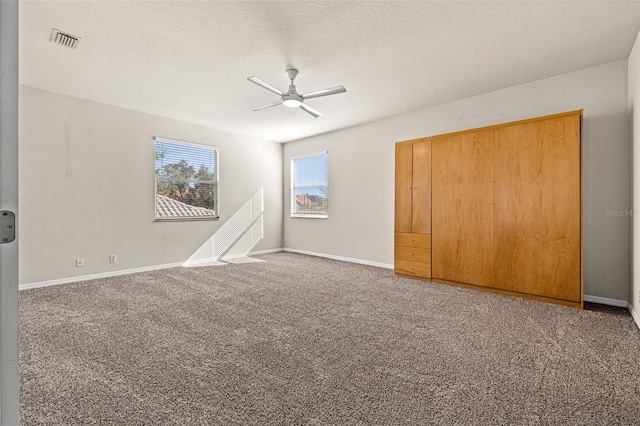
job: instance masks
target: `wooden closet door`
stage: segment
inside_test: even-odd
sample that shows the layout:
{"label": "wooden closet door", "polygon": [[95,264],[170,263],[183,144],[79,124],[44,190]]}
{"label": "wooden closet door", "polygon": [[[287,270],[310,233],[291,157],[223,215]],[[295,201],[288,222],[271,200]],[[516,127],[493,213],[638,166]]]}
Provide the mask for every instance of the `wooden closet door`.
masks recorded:
{"label": "wooden closet door", "polygon": [[494,187],[493,164],[494,158],[493,131],[483,131],[432,139],[432,277],[452,281],[492,287],[494,278],[494,201],[493,197]]}
{"label": "wooden closet door", "polygon": [[496,129],[495,173],[496,187],[496,287],[509,290],[577,302],[581,301],[581,222],[580,115],[573,115]]}
{"label": "wooden closet door", "polygon": [[395,148],[395,232],[407,233],[411,232],[412,220],[412,144],[398,144]]}
{"label": "wooden closet door", "polygon": [[413,186],[412,209],[412,231],[410,232],[429,234],[431,230],[431,164],[432,160],[431,155],[431,141],[413,143]]}

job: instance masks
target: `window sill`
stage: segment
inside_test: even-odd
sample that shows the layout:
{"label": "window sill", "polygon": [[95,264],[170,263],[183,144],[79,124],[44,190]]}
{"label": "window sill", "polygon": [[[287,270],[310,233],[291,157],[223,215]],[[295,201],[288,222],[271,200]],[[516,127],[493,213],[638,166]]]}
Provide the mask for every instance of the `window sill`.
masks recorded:
{"label": "window sill", "polygon": [[206,217],[184,217],[162,218],[155,218],[154,221],[157,222],[171,222],[194,221],[205,221],[218,220],[220,216],[208,216]]}
{"label": "window sill", "polygon": [[328,219],[328,215],[313,215],[297,214],[293,214],[292,213],[291,218],[303,218],[322,219]]}

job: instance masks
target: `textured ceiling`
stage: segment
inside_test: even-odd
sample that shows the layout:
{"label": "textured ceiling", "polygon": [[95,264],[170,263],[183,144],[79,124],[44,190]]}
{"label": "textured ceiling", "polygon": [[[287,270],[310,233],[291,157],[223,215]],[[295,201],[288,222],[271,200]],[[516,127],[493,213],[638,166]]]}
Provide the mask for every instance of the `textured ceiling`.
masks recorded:
{"label": "textured ceiling", "polygon": [[[628,57],[640,25],[640,2],[558,2],[298,1],[207,1],[25,1],[20,1],[20,84],[212,127],[267,140],[289,141],[342,128]],[[292,66],[301,71],[295,82],[301,94],[343,84],[348,93],[308,100],[308,104],[325,115],[316,119],[301,110],[280,106],[253,113],[250,108],[277,100],[278,96],[245,80],[252,74],[286,92],[288,82],[285,71]],[[79,49],[70,49],[48,42],[53,27],[81,37]]]}

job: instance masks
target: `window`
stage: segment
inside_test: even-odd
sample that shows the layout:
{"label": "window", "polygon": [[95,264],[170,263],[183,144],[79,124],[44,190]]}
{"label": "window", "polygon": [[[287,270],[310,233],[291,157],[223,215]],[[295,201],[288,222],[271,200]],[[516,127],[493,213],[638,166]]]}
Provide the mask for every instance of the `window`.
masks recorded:
{"label": "window", "polygon": [[321,153],[292,159],[292,192],[291,217],[328,218],[328,152]]}
{"label": "window", "polygon": [[156,197],[155,216],[156,220],[177,220],[210,219],[218,217],[218,166],[217,149],[209,146],[199,145],[159,138],[155,138],[155,185]]}

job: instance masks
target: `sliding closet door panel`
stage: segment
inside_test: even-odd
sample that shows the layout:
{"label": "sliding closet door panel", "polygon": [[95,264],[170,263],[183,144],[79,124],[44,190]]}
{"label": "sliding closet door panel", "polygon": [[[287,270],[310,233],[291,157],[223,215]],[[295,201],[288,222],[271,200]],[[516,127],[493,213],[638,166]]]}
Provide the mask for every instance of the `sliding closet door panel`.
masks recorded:
{"label": "sliding closet door panel", "polygon": [[395,232],[403,232],[410,233],[412,224],[412,144],[401,144],[395,146]]}
{"label": "sliding closet door panel", "polygon": [[494,160],[493,131],[479,131],[481,132],[449,136],[432,140],[433,193],[432,214],[432,277],[440,279],[491,287],[494,280],[494,187],[493,164]]}
{"label": "sliding closet door panel", "polygon": [[418,233],[429,234],[431,230],[431,141],[426,141],[413,144],[413,196],[412,219],[412,233]]}
{"label": "sliding closet door panel", "polygon": [[580,115],[574,115],[500,128],[496,130],[495,170],[496,190],[496,287],[508,290],[578,302],[581,300],[581,228]]}

